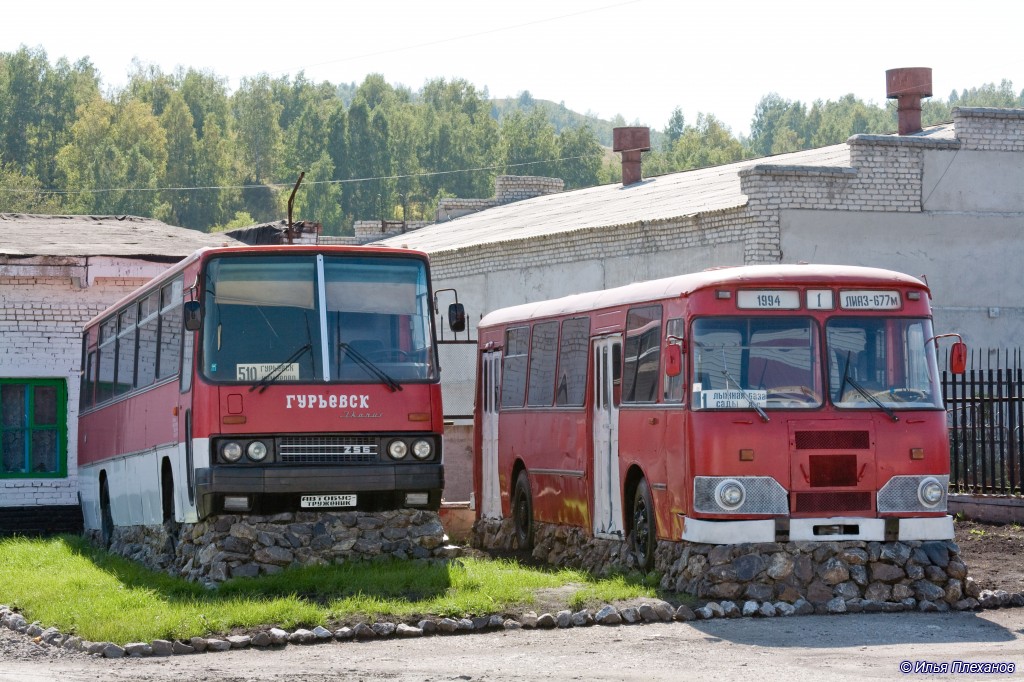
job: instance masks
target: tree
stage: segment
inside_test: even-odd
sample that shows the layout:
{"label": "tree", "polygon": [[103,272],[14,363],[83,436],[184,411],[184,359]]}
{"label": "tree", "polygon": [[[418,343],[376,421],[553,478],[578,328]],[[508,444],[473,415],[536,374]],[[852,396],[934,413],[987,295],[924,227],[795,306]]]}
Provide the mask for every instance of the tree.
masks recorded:
{"label": "tree", "polygon": [[420,178],[420,191],[424,196],[434,197],[443,192],[462,197],[488,197],[495,172],[486,169],[494,164],[494,154],[498,138],[498,124],[491,115],[486,101],[470,82],[459,79],[448,81],[437,79],[427,83],[421,91],[421,106],[416,115],[421,125],[417,155],[422,170],[444,173]]}
{"label": "tree", "polygon": [[341,190],[338,184],[331,182],[334,172],[333,164],[327,151],[323,151],[318,159],[309,164],[309,169],[296,196],[294,219],[307,219],[319,222],[325,226],[330,226],[336,230],[343,220],[343,213],[341,203]]}
{"label": "tree", "polygon": [[116,104],[97,98],[82,108],[80,117],[72,128],[72,141],[58,152],[57,165],[67,185],[82,191],[76,204],[82,213],[123,214],[152,216],[158,201],[156,190],[160,179],[164,176],[167,160],[166,133],[147,105],[139,100],[123,100]]}
{"label": "tree", "polygon": [[160,121],[166,133],[168,160],[163,180],[164,185],[171,188],[163,192],[163,199],[167,207],[167,214],[159,217],[170,224],[194,228],[204,227],[197,214],[195,198],[197,190],[185,189],[195,187],[195,176],[197,141],[191,113],[180,93],[172,91],[160,117]]}
{"label": "tree", "polygon": [[99,96],[98,79],[92,65],[85,58],[72,65],[62,58],[51,68],[42,49],[30,50],[22,47],[17,53],[0,55],[0,163],[13,163],[25,174],[38,178],[43,187],[56,188],[56,157],[59,150],[69,142],[79,106]]}
{"label": "tree", "polygon": [[240,87],[231,100],[241,162],[246,174],[257,183],[275,180],[281,157],[282,133],[279,120],[283,107],[273,99],[270,80],[266,73],[252,79],[242,79]]}
{"label": "tree", "polygon": [[58,214],[65,212],[59,195],[42,191],[40,180],[23,173],[13,164],[0,165],[0,213]]}
{"label": "tree", "polygon": [[750,152],[734,137],[729,129],[711,114],[698,113],[696,124],[685,128],[682,134],[668,151],[663,153],[652,152],[646,155],[644,160],[645,174],[652,175],[702,168],[732,163],[748,157]]}
{"label": "tree", "polygon": [[539,110],[535,110],[527,116],[517,110],[503,120],[499,133],[499,164],[503,166],[506,173],[521,175],[549,176],[553,174],[554,168],[553,160],[557,158],[558,152],[554,129]]}
{"label": "tree", "polygon": [[604,151],[593,132],[587,125],[579,128],[564,130],[558,137],[557,141],[559,162],[557,175],[564,180],[566,189],[575,189],[599,184]]}
{"label": "tree", "polygon": [[807,113],[803,103],[785,100],[775,93],[770,93],[761,99],[756,107],[751,127],[751,133],[748,143],[752,154],[756,156],[767,156],[807,148],[809,142]]}
{"label": "tree", "polygon": [[682,112],[680,108],[676,106],[671,115],[668,124],[665,129],[665,134],[664,149],[670,149],[674,144],[682,135],[685,129],[685,120]]}
{"label": "tree", "polygon": [[857,134],[890,132],[896,130],[896,122],[886,109],[867,105],[852,94],[847,94],[835,102],[830,101],[823,103],[817,100],[812,107],[812,115],[816,110],[820,120],[811,138],[811,147],[821,147],[844,142],[851,136]]}

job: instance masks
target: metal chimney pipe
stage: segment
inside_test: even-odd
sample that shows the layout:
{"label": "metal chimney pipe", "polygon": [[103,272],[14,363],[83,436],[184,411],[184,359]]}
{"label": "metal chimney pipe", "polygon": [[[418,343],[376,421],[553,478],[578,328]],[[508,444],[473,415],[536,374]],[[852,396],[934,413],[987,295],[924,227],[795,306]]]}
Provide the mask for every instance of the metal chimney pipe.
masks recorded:
{"label": "metal chimney pipe", "polygon": [[623,187],[642,181],[641,162],[642,152],[650,150],[650,129],[646,127],[618,127],[613,129],[613,152],[621,152],[622,174]]}
{"label": "metal chimney pipe", "polygon": [[921,98],[932,96],[932,69],[927,67],[911,67],[886,70],[887,98],[897,100],[898,112],[898,131],[900,135],[907,135],[922,131],[921,120]]}

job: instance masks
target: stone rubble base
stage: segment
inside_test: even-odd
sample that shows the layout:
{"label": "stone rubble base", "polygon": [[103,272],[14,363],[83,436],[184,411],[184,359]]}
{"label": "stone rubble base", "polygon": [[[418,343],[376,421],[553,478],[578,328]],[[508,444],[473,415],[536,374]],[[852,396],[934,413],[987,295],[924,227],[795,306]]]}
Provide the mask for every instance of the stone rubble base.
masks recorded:
{"label": "stone rubble base", "polygon": [[[690,594],[700,599],[762,605],[807,602],[815,613],[840,613],[853,610],[968,610],[978,607],[984,590],[970,576],[955,541],[870,542],[866,541],[749,543],[730,545],[659,541],[654,556],[654,570],[661,575],[660,587],[664,590]],[[534,522],[532,558],[549,564],[582,569],[598,576],[637,568],[627,541],[593,538],[582,528]],[[473,544],[479,549],[516,550],[516,536],[513,519],[481,519],[474,525]],[[1024,606],[1024,595],[1007,595],[1005,600],[1017,599]]]}
{"label": "stone rubble base", "polygon": [[[354,560],[371,560],[389,557],[397,559],[447,559],[460,555],[461,548],[448,544],[441,520],[436,512],[408,509],[380,512],[307,512],[283,513],[270,516],[246,515],[216,515],[194,524],[139,525],[115,528],[109,550],[154,570],[210,585],[216,585],[229,579],[278,573],[289,567],[331,564]],[[87,531],[91,542],[99,544],[98,531]]]}

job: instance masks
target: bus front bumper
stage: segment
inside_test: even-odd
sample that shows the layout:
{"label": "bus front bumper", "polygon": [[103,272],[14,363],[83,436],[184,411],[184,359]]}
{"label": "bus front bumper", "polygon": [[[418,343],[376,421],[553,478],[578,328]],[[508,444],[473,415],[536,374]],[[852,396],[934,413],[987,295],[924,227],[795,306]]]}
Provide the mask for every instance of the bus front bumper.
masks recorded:
{"label": "bus front bumper", "polygon": [[[887,537],[887,519],[855,517],[831,517],[827,518],[801,518],[788,520],[788,540],[815,542],[856,540],[867,541],[885,541]],[[711,544],[768,543],[779,540],[776,519],[744,520],[706,520],[686,517],[681,540],[692,542]],[[952,516],[946,516],[888,519],[889,523],[896,523],[896,539],[900,541],[923,540],[945,540],[955,538]]]}
{"label": "bus front bumper", "polygon": [[[309,495],[356,495],[356,509],[381,510],[409,507],[439,509],[444,482],[443,464],[437,463],[409,463],[398,466],[391,465],[347,467],[217,466],[196,471],[196,502],[200,519],[214,513],[232,513],[240,510],[225,508],[224,499],[248,498],[250,508],[239,511],[299,511],[304,509],[300,503],[302,497]],[[354,507],[322,508],[318,510],[346,510]]]}

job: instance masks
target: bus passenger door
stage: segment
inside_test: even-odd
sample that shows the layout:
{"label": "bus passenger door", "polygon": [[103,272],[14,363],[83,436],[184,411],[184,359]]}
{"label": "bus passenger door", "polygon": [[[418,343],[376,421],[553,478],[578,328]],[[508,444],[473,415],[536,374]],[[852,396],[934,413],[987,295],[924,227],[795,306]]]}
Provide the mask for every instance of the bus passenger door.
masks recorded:
{"label": "bus passenger door", "polygon": [[622,342],[619,336],[594,339],[593,346],[594,380],[593,412],[594,472],[594,505],[593,510],[594,536],[612,539],[623,539],[624,533],[620,485],[618,448],[619,410],[619,385]]}
{"label": "bus passenger door", "polygon": [[482,358],[482,374],[480,403],[482,407],[481,416],[482,442],[481,453],[481,518],[501,518],[501,506],[498,461],[499,394],[500,388],[501,350],[486,351]]}

